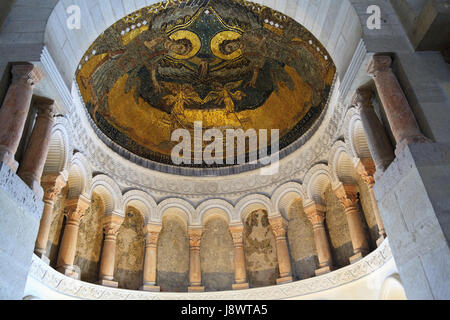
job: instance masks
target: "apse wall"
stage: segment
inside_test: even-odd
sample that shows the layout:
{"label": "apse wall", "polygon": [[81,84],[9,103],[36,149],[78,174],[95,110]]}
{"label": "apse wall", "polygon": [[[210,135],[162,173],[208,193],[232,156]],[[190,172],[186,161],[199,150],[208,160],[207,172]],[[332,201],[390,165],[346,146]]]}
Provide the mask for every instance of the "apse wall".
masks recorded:
{"label": "apse wall", "polygon": [[[48,20],[44,38],[44,43],[57,64],[65,82],[69,88],[72,84],[73,76],[80,60],[88,48],[102,32],[115,22],[132,12],[143,7],[159,2],[154,0],[123,1],[119,0],[62,0],[57,3]],[[267,6],[280,12],[292,18],[307,28],[324,45],[336,64],[340,78],[344,76],[362,35],[362,30],[359,18],[355,10],[349,0],[336,1],[318,0],[302,0],[298,1],[286,0],[254,1],[252,2]],[[74,4],[80,5],[82,21],[81,29],[69,30],[66,26],[68,14],[65,9]],[[327,19],[327,17],[337,17],[334,19]]]}

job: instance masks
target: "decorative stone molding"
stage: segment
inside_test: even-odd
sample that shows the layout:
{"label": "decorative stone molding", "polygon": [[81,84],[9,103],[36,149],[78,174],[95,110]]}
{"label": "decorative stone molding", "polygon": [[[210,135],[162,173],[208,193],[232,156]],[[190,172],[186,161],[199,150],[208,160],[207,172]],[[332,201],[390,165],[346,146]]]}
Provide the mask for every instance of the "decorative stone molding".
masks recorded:
{"label": "decorative stone molding", "polygon": [[234,221],[245,221],[248,214],[255,210],[259,209],[263,209],[267,210],[269,217],[278,213],[275,209],[269,197],[262,194],[252,194],[245,197],[238,202],[235,207]]}
{"label": "decorative stone molding", "polygon": [[68,197],[77,197],[81,194],[86,197],[90,198],[90,191],[92,184],[92,171],[90,163],[82,153],[76,152],[72,158],[68,181],[69,186],[69,190]]}
{"label": "decorative stone molding", "polygon": [[280,285],[245,290],[198,293],[160,293],[129,290],[105,287],[72,279],[58,272],[45,263],[35,255],[33,255],[29,276],[59,294],[76,299],[121,300],[204,300],[212,299],[217,300],[252,300],[286,299],[303,296],[345,285],[367,276],[376,271],[387,263],[393,258],[387,238],[379,247],[360,261],[327,274],[303,280]]}
{"label": "decorative stone molding", "polygon": [[159,222],[157,216],[157,205],[154,199],[147,193],[141,190],[129,190],[122,196],[123,202],[123,207],[124,213],[128,206],[132,206],[136,208],[140,212],[144,219],[144,224],[151,222]]}
{"label": "decorative stone molding", "polygon": [[303,200],[307,198],[306,193],[303,188],[301,184],[297,182],[287,182],[276,189],[271,196],[271,200],[273,204],[274,209],[280,211],[284,218],[288,219],[287,210],[295,199],[300,198]]}
{"label": "decorative stone molding", "polygon": [[340,140],[337,140],[331,149],[329,153],[329,157],[328,164],[332,179],[332,184],[335,183],[339,182],[339,175],[338,171],[339,159],[342,153],[347,154],[347,155],[351,160],[351,152],[350,152],[348,144]]}
{"label": "decorative stone molding", "polygon": [[70,91],[64,81],[55,63],[46,46],[44,46],[41,55],[41,61],[47,74],[50,78],[50,80],[55,86],[64,104],[66,110],[70,111],[72,107],[72,99]]}
{"label": "decorative stone molding", "polygon": [[158,204],[157,209],[158,221],[162,221],[162,219],[167,210],[175,208],[182,212],[181,216],[178,214],[185,222],[187,226],[194,225],[199,225],[198,216],[196,211],[194,207],[187,201],[183,199],[179,198],[169,198],[164,200]]}
{"label": "decorative stone molding", "polygon": [[101,174],[96,176],[92,180],[92,184],[90,190],[90,196],[92,197],[93,192],[98,193],[102,199],[105,209],[105,214],[110,214],[114,213],[124,217],[124,212],[122,196],[121,190],[114,180],[109,177],[105,175]]}
{"label": "decorative stone molding", "polygon": [[229,224],[233,219],[233,215],[234,209],[233,205],[226,201],[222,199],[210,199],[201,203],[197,206],[196,211],[200,217],[198,218],[200,221],[203,226],[210,215],[222,215]]}
{"label": "decorative stone molding", "polygon": [[330,183],[331,184],[333,180],[330,171],[329,167],[323,164],[318,164],[311,168],[307,173],[304,180],[304,183],[308,199],[312,199],[320,204],[324,204],[324,199],[322,199],[322,195],[325,187]]}

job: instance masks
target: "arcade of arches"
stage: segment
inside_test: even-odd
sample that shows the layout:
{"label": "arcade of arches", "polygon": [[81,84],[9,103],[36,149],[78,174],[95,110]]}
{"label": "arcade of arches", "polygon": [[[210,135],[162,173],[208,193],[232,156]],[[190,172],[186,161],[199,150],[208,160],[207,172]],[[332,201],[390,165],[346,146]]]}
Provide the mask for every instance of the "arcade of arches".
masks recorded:
{"label": "arcade of arches", "polygon": [[[117,8],[108,0],[105,8],[95,1],[88,8],[79,2],[87,25],[73,32],[62,26],[69,1],[48,1],[41,39],[15,43],[17,52],[0,59],[3,76],[0,115],[0,234],[7,247],[0,247],[0,260],[17,267],[14,275],[9,271],[0,276],[0,298],[79,298],[83,299],[166,298],[203,294],[213,298],[272,299],[450,299],[448,276],[450,257],[448,245],[448,199],[450,167],[448,119],[450,70],[444,58],[431,24],[419,40],[408,17],[430,9],[413,1],[402,0],[402,6],[376,0],[390,18],[381,25],[394,37],[365,27],[367,1],[344,0],[341,8],[328,1],[267,1],[223,0],[197,1],[188,6],[184,0],[123,2]],[[281,129],[279,170],[269,177],[252,165],[179,167],[170,165],[170,129],[189,128],[200,119],[210,127]],[[0,50],[14,34],[11,26],[28,8],[14,2],[0,30]],[[39,57],[23,57],[19,50],[39,46]],[[432,1],[441,15],[448,15],[439,1]],[[9,283],[7,273],[18,280]],[[417,82],[420,72],[425,80]]]}

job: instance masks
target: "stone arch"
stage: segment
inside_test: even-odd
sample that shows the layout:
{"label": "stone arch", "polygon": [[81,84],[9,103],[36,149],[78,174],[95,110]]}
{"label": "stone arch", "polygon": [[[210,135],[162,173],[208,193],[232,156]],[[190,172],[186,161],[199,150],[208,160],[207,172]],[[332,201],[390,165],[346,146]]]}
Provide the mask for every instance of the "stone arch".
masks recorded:
{"label": "stone arch", "polygon": [[289,220],[288,210],[294,201],[300,197],[304,201],[307,197],[302,185],[296,182],[288,182],[278,187],[273,193],[271,198],[274,208],[280,212],[282,216]]}
{"label": "stone arch", "polygon": [[102,174],[101,174],[94,177],[92,181],[92,185],[89,193],[91,197],[94,192],[99,195],[102,200],[104,207],[104,211],[105,215],[114,214],[124,216],[123,203],[122,199],[122,195],[119,187],[114,180],[107,176]]}
{"label": "stone arch", "polygon": [[43,176],[48,175],[58,174],[62,173],[66,175],[69,168],[70,162],[70,156],[72,149],[71,142],[70,144],[69,134],[66,128],[68,127],[67,118],[60,117],[56,119],[56,123],[53,128],[49,144],[49,148],[43,172]]}
{"label": "stone arch", "polygon": [[323,197],[323,194],[328,186],[331,185],[333,180],[329,170],[329,167],[323,164],[318,164],[310,169],[306,175],[304,184],[306,187],[306,193],[309,199],[313,200],[317,203],[323,205],[326,203]]}
{"label": "stone arch", "polygon": [[345,143],[341,141],[337,141],[333,146],[330,153],[329,161],[330,171],[334,184],[341,182],[345,184],[355,184],[355,171],[354,164],[348,151]]}
{"label": "stone arch", "polygon": [[203,202],[198,206],[196,210],[199,216],[198,220],[200,221],[202,225],[205,225],[208,220],[215,216],[219,216],[225,220],[229,225],[233,220],[233,215],[234,207],[228,202],[222,199],[210,199]]}
{"label": "stone arch", "polygon": [[162,222],[163,217],[166,215],[176,215],[185,223],[186,227],[193,225],[193,221],[197,221],[197,216],[196,211],[192,205],[187,201],[183,199],[179,198],[167,198],[158,204],[157,209],[158,222]]}
{"label": "stone arch", "polygon": [[365,158],[372,158],[370,151],[365,133],[359,113],[355,108],[350,108],[347,112],[344,122],[345,133],[344,131],[345,140],[349,147],[349,154],[351,157],[364,159]]}
{"label": "stone arch", "polygon": [[134,206],[140,213],[143,217],[145,225],[151,222],[158,222],[154,221],[156,216],[157,206],[155,201],[150,195],[143,191],[139,190],[128,190],[123,196],[123,207],[125,211],[128,206]]}
{"label": "stone arch", "polygon": [[274,207],[270,198],[264,195],[260,194],[252,194],[244,197],[236,204],[235,208],[235,212],[236,216],[240,218],[243,223],[250,213],[256,210],[262,209],[268,212],[269,217],[277,214],[277,212]]}
{"label": "stone arch", "polygon": [[90,199],[90,189],[92,182],[92,172],[91,167],[88,161],[82,153],[78,152],[72,157],[71,166],[69,170],[68,179],[68,199],[79,197],[78,196],[82,195]]}
{"label": "stone arch", "polygon": [[[83,19],[80,29],[69,30],[66,25],[69,14],[65,10],[70,6],[65,1],[56,1],[42,12],[40,17],[36,18],[36,14],[29,15],[46,23],[46,32],[35,34],[36,42],[46,46],[59,68],[67,87],[71,85],[73,74],[84,53],[100,34],[115,22],[146,5],[151,5],[160,1],[149,0],[144,3],[131,1],[117,2],[110,0],[92,0],[88,2],[76,0],[71,3],[79,6]],[[318,0],[313,2],[305,1],[280,1],[267,3],[267,1],[255,0],[254,4],[258,6],[264,4],[295,20],[306,27],[325,47],[336,64],[339,75],[343,77],[349,65],[353,55],[363,34],[363,31],[358,14],[349,0],[337,1]],[[30,14],[37,8],[30,7]],[[338,17],[334,19],[325,19],[328,17]]]}

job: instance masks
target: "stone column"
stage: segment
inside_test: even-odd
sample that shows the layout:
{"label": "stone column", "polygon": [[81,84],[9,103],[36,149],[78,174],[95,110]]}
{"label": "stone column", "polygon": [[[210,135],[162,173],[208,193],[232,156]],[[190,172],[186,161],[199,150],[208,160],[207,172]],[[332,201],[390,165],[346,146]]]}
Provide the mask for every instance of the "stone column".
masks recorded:
{"label": "stone column", "polygon": [[200,250],[200,246],[202,231],[199,227],[194,229],[189,229],[190,249],[190,272],[189,270],[190,285],[188,288],[188,292],[204,292],[204,286],[201,286],[201,271]]}
{"label": "stone column", "polygon": [[392,58],[386,55],[374,55],[369,65],[367,71],[369,75],[373,77],[377,90],[379,96],[382,102],[389,123],[397,144],[395,152],[397,155],[407,144],[414,143],[422,143],[430,141],[424,136],[420,130],[414,115],[403,91],[396,77],[391,68]]}
{"label": "stone column", "polygon": [[113,214],[104,217],[103,223],[103,228],[105,236],[104,238],[102,251],[100,263],[99,276],[99,284],[105,286],[118,288],[118,282],[114,281],[115,257],[117,234],[121,225],[123,221],[123,217]]}
{"label": "stone column", "polygon": [[161,231],[162,227],[161,225],[152,225],[148,224],[145,229],[145,255],[144,259],[143,280],[143,285],[140,289],[144,291],[148,291],[159,292],[161,287],[156,286],[157,262],[157,243],[160,231]]}
{"label": "stone column", "polygon": [[57,175],[47,175],[43,177],[41,182],[44,190],[44,208],[40,223],[39,229],[35,245],[34,253],[47,263],[50,263],[49,259],[45,256],[51,224],[53,219],[53,215],[54,203],[57,197],[65,186],[67,182],[67,180],[65,176],[61,174]]}
{"label": "stone column", "polygon": [[350,259],[350,263],[354,263],[358,261],[369,252],[368,242],[361,218],[361,213],[357,206],[358,199],[355,187],[351,185],[345,185],[340,183],[333,188],[336,195],[344,208],[353,248],[354,254]]}
{"label": "stone column", "polygon": [[375,197],[373,189],[375,182],[374,176],[375,170],[374,162],[370,159],[359,159],[356,165],[356,170],[368,187],[369,191],[370,198],[376,221],[378,228],[379,237],[376,242],[378,247],[386,237],[386,233],[385,229],[379,210],[376,198]]}
{"label": "stone column", "polygon": [[54,123],[54,101],[49,99],[40,99],[34,103],[37,108],[37,117],[29,141],[19,168],[18,174],[27,185],[34,191],[38,198],[42,198],[43,192],[40,182],[47,156],[52,130]]}
{"label": "stone column", "polygon": [[10,167],[13,172],[17,172],[18,164],[14,157],[20,142],[27,117],[29,112],[33,91],[33,86],[41,80],[41,73],[31,64],[19,64],[12,66],[12,82],[8,89],[2,106],[0,109],[0,161],[4,162]]}
{"label": "stone column", "polygon": [[66,275],[78,279],[79,275],[74,269],[73,265],[76,253],[79,225],[86,211],[90,205],[90,200],[81,195],[77,198],[67,200],[66,208],[67,216],[66,224],[60,246],[57,261],[57,270]]}
{"label": "stone column", "polygon": [[280,275],[280,278],[277,279],[277,284],[281,284],[285,283],[292,282],[292,275],[290,258],[287,243],[287,239],[286,235],[287,229],[287,221],[280,215],[269,218],[269,222],[271,227],[272,233],[274,234],[276,241],[277,256]]}
{"label": "stone column", "polygon": [[237,226],[231,226],[230,231],[232,236],[234,249],[234,274],[235,282],[232,286],[233,290],[248,289],[249,285],[247,281],[247,276],[245,264],[245,256],[243,246],[243,225]]}
{"label": "stone column", "polygon": [[316,276],[328,273],[334,270],[329,240],[326,233],[324,224],[325,218],[325,208],[322,206],[311,201],[304,206],[305,215],[306,214],[313,227],[314,239],[318,257],[319,263],[319,268],[315,272]]}
{"label": "stone column", "polygon": [[384,128],[381,122],[376,114],[373,106],[371,102],[372,96],[372,91],[369,89],[364,89],[360,88],[356,92],[354,103],[360,114],[362,123],[366,136],[371,155],[375,163],[377,175],[381,175],[395,158],[392,146]]}

